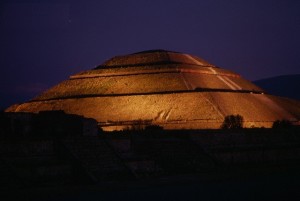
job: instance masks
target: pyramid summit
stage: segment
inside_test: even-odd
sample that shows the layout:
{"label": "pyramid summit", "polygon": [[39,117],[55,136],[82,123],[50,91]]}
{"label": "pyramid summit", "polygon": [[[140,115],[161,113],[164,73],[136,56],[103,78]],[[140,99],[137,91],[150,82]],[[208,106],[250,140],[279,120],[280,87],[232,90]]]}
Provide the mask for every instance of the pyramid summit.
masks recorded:
{"label": "pyramid summit", "polygon": [[212,66],[212,65],[200,58],[186,54],[183,54],[178,52],[163,50],[158,49],[160,50],[151,50],[139,52],[128,55],[122,56],[118,56],[114,57],[103,64],[103,66],[126,66],[141,65],[145,65],[172,64],[170,63],[179,64],[199,65],[203,66],[207,65],[208,66]]}
{"label": "pyramid summit", "polygon": [[105,130],[117,130],[129,128],[137,123],[145,125],[158,125],[168,129],[192,129],[219,128],[227,115],[240,114],[244,119],[244,127],[271,127],[274,121],[285,119],[298,123],[300,118],[300,102],[266,94],[262,89],[233,72],[213,65],[199,57],[188,54],[163,50],[150,50],[132,54],[114,57],[93,69],[73,75],[68,79],[51,88],[28,102],[8,108],[6,112],[28,112],[37,113],[41,111],[62,110],[68,113],[96,119],[99,125]]}

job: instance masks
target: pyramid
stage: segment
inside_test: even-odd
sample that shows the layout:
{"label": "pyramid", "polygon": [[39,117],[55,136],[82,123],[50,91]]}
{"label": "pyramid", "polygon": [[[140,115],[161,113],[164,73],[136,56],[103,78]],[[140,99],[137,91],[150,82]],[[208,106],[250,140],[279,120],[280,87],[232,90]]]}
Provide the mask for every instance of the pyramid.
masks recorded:
{"label": "pyramid", "polygon": [[269,95],[262,89],[233,72],[213,65],[196,56],[177,52],[161,50],[152,50],[121,56],[116,56],[93,69],[73,75],[68,79],[49,89],[33,99],[25,103],[9,107],[5,112],[26,112],[37,113],[41,111],[62,110],[67,113],[81,115],[88,118],[94,118],[104,130],[121,130],[137,126],[158,125],[166,129],[215,129],[220,127],[226,116],[240,114],[244,119],[244,127],[271,127],[274,121],[284,119],[291,121],[297,124],[300,118],[300,102],[285,98]]}

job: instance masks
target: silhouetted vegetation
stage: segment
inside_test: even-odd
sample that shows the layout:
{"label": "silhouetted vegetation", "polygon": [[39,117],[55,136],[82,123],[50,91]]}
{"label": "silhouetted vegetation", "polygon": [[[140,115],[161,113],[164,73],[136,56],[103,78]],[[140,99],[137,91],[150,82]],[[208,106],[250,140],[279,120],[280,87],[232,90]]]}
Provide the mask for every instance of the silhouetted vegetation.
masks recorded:
{"label": "silhouetted vegetation", "polygon": [[143,120],[139,119],[139,120],[132,121],[132,125],[127,127],[127,128],[123,130],[128,131],[140,131],[151,130],[155,131],[159,130],[163,130],[163,127],[155,124],[152,124],[152,122],[148,120]]}
{"label": "silhouetted vegetation", "polygon": [[273,129],[285,129],[290,128],[292,127],[292,123],[290,121],[286,120],[278,120],[274,122],[272,126]]}
{"label": "silhouetted vegetation", "polygon": [[11,129],[8,125],[10,124],[10,120],[9,119],[6,115],[4,111],[0,111],[0,138],[6,136],[6,134],[11,133]]}
{"label": "silhouetted vegetation", "polygon": [[44,111],[37,114],[29,113],[10,113],[0,112],[0,138],[15,139],[19,138],[44,137],[54,137],[73,136],[92,135],[96,135],[100,132],[97,126],[97,122],[92,119],[88,119],[78,115],[67,114],[62,111]]}
{"label": "silhouetted vegetation", "polygon": [[158,125],[147,125],[145,128],[145,130],[152,130],[150,131],[154,130],[153,131],[163,130],[163,127]]}
{"label": "silhouetted vegetation", "polygon": [[239,129],[243,128],[243,118],[242,116],[238,114],[239,115],[232,115],[226,116],[223,123],[221,127],[223,129]]}

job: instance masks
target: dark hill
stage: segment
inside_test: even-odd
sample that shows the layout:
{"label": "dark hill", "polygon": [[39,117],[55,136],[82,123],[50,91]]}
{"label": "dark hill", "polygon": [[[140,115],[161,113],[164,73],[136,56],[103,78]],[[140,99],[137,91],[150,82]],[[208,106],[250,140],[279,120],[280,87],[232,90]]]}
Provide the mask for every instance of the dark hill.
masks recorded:
{"label": "dark hill", "polygon": [[299,91],[300,83],[300,74],[295,74],[297,75],[286,75],[268,78],[260,80],[254,81],[254,83],[265,90],[269,93],[273,95],[286,97],[294,99],[300,100],[300,95]]}

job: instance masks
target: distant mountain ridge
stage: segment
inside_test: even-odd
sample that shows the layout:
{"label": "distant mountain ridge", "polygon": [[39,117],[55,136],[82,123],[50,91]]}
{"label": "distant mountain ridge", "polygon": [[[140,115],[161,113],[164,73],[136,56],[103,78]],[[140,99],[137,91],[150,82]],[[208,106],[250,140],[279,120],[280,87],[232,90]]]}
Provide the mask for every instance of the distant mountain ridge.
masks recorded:
{"label": "distant mountain ridge", "polygon": [[300,74],[297,74],[293,75],[285,75],[273,77],[268,78],[255,81],[253,83],[265,90],[268,93],[273,95],[285,97],[300,100]]}

